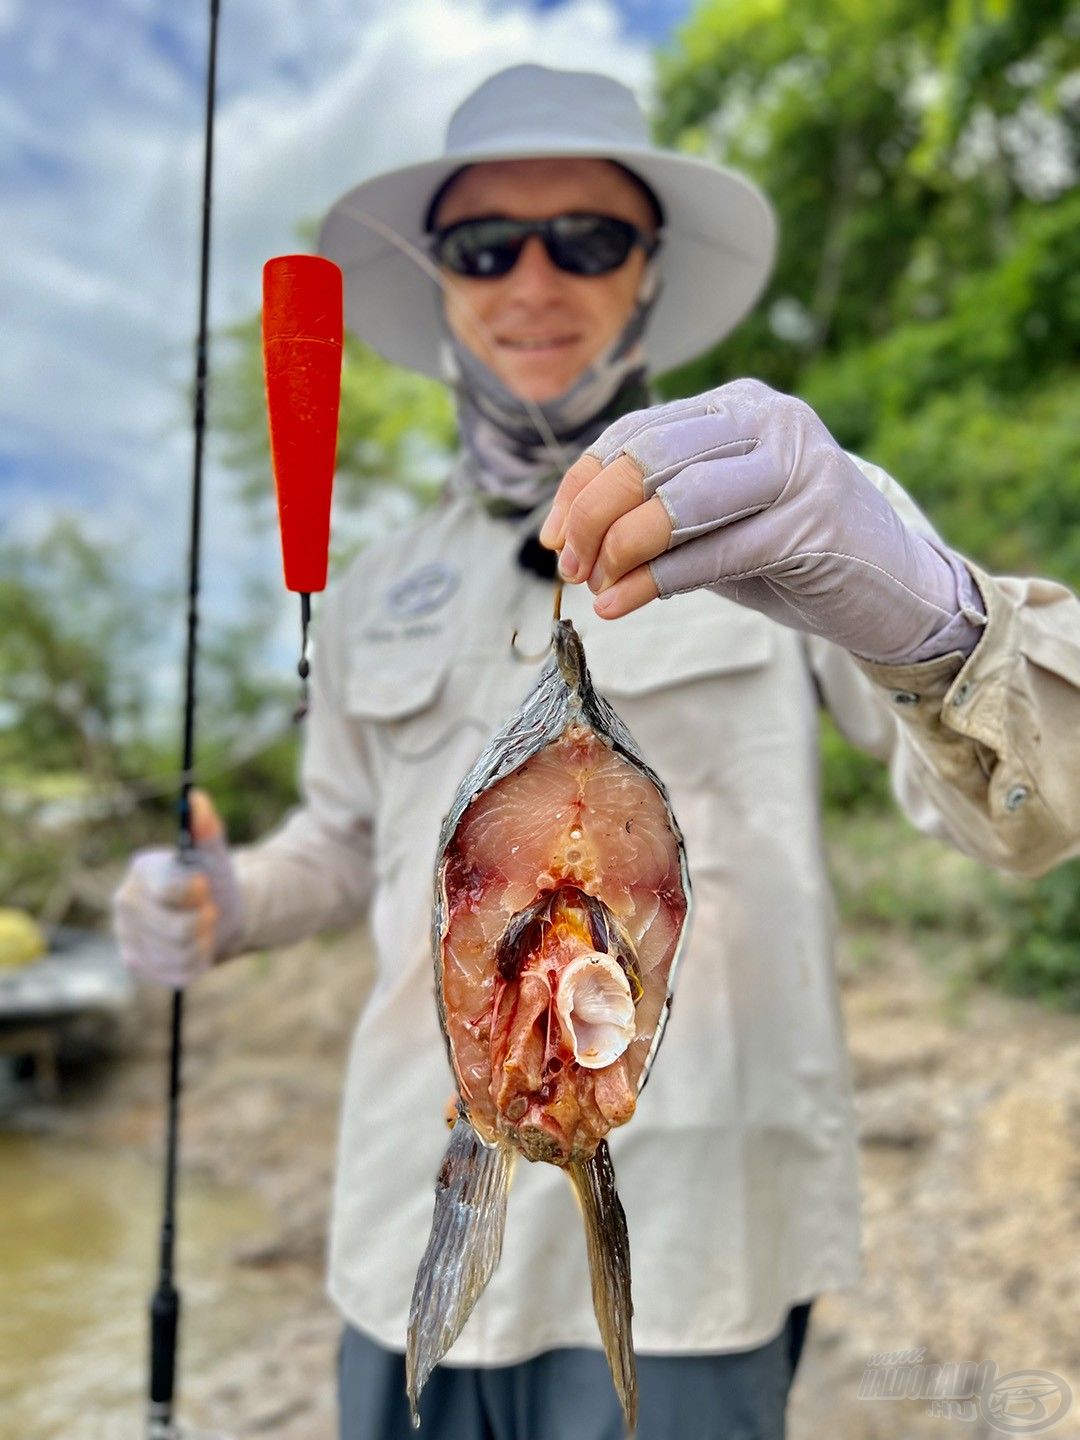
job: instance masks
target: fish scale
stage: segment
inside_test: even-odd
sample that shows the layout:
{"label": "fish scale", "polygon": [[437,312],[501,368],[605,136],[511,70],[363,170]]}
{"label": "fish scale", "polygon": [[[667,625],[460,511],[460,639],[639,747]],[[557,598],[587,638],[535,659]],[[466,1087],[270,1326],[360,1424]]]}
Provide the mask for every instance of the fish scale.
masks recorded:
{"label": "fish scale", "polygon": [[571,621],[555,618],[551,656],[533,689],[464,776],[442,825],[436,857],[432,935],[438,1013],[459,1092],[451,1139],[438,1179],[431,1235],[417,1274],[409,1320],[406,1381],[415,1425],[421,1388],[463,1327],[499,1262],[510,1185],[517,1156],[564,1168],[581,1205],[596,1318],[629,1431],[636,1423],[637,1385],[632,1341],[629,1242],[605,1136],[631,1118],[662,1038],[690,915],[690,888],[684,841],[663,782],[648,765],[620,717],[591,684],[582,643]]}

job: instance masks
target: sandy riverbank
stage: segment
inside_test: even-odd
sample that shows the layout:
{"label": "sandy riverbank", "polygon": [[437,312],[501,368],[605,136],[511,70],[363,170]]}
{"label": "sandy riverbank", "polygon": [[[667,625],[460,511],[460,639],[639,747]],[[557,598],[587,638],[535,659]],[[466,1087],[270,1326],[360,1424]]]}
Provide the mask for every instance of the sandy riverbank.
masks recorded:
{"label": "sandy riverbank", "polygon": [[[863,1370],[875,1352],[925,1349],[927,1361],[993,1360],[1000,1373],[1030,1368],[1057,1372],[1080,1393],[1080,1204],[1080,1020],[977,988],[958,996],[950,979],[921,961],[912,942],[896,929],[872,935],[847,933],[841,955],[842,992],[859,1098],[865,1226],[865,1279],[860,1291],[819,1301],[792,1408],[792,1440],[886,1440],[953,1433],[959,1421],[934,1418],[923,1401],[857,1398]],[[338,1323],[323,1295],[323,1248],[341,1076],[348,1038],[371,974],[368,944],[362,933],[232,962],[200,983],[188,1004],[183,1163],[254,1190],[277,1216],[277,1235],[257,1248],[238,1246],[232,1263],[278,1271],[302,1297],[291,1312],[203,1373],[185,1376],[184,1415],[191,1422],[232,1436],[303,1440],[334,1436],[333,1364]],[[146,990],[127,1033],[127,1055],[64,1107],[63,1122],[105,1145],[152,1151],[160,1146],[166,997]],[[1080,1434],[1080,1394],[1070,1415],[1050,1434]],[[999,1433],[978,1420],[960,1432],[971,1438]]]}

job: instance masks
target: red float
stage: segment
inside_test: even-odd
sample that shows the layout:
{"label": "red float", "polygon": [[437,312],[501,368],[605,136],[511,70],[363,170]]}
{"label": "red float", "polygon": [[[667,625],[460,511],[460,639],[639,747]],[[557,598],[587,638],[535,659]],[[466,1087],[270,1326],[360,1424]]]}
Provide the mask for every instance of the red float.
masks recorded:
{"label": "red float", "polygon": [[336,458],[343,336],[343,279],[340,267],[319,255],[299,254],[276,257],[266,262],[263,272],[263,349],[271,451],[281,533],[285,583],[288,589],[305,595],[323,590],[326,586],[332,486]]}

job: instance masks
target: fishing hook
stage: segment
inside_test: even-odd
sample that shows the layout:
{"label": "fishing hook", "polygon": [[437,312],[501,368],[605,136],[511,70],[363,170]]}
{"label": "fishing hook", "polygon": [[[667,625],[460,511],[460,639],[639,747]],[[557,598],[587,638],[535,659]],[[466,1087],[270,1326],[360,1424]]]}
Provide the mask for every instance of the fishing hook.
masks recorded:
{"label": "fishing hook", "polygon": [[[519,632],[516,627],[512,632],[510,647],[513,658],[521,663],[534,663],[543,658],[554,642],[550,639],[540,652],[533,655],[528,655],[518,649],[517,642]],[[561,605],[564,581],[557,579],[554,590],[553,613],[553,620],[556,624],[561,618]]]}

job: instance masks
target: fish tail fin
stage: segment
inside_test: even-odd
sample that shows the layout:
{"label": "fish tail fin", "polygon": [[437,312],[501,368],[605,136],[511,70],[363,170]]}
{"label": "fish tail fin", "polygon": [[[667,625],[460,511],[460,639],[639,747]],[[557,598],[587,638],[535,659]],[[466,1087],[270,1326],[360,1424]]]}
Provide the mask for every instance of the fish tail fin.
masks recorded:
{"label": "fish tail fin", "polygon": [[456,1122],[436,1183],[435,1209],[430,1237],[416,1276],[410,1309],[406,1363],[407,1386],[413,1426],[419,1426],[418,1398],[431,1372],[456,1339],[493,1274],[501,1254],[508,1196],[516,1154],[507,1147],[486,1144],[462,1115]]}
{"label": "fish tail fin", "polygon": [[566,1168],[581,1205],[585,1226],[594,1308],[610,1369],[630,1435],[636,1427],[638,1399],[636,1365],[633,1346],[630,1253],[625,1216],[616,1188],[614,1171],[607,1143],[602,1139],[590,1161],[571,1164]]}

